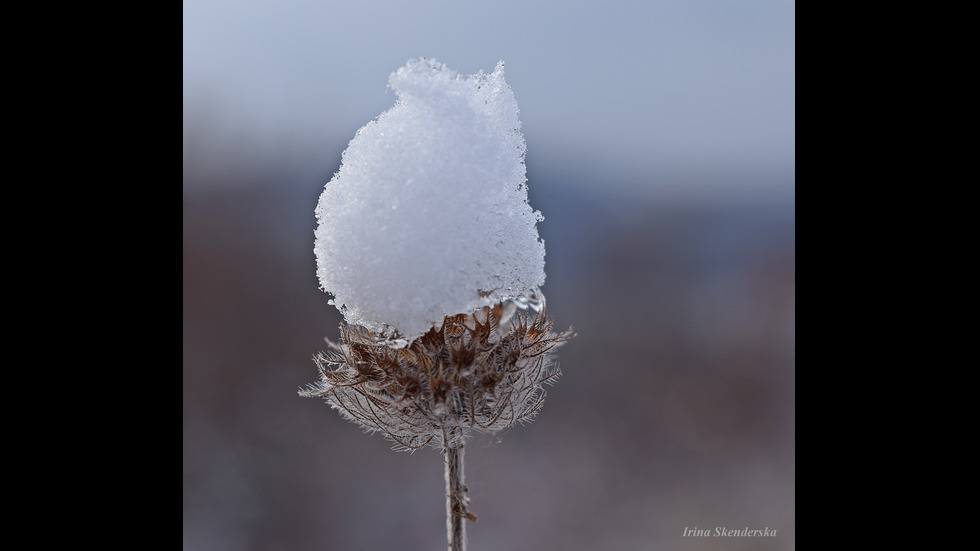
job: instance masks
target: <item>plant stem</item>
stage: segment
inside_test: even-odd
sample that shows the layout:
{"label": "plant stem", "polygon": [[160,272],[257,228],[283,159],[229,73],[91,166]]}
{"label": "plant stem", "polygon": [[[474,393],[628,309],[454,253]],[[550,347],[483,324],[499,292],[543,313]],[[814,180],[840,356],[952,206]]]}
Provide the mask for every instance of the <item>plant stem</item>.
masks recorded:
{"label": "plant stem", "polygon": [[476,522],[476,516],[468,510],[469,499],[466,495],[467,489],[464,483],[463,460],[463,444],[459,443],[445,448],[445,458],[447,494],[447,527],[448,547],[449,551],[465,551],[466,546],[465,529],[465,518]]}

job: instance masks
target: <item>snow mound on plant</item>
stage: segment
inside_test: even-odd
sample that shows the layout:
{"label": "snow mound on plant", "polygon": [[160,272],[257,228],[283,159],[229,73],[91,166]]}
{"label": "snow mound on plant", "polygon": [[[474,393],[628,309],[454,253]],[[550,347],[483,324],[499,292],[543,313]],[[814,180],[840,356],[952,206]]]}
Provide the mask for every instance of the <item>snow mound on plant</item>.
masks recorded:
{"label": "snow mound on plant", "polygon": [[535,224],[544,218],[528,204],[524,158],[526,150],[516,98],[504,78],[504,62],[499,62],[493,72],[463,76],[432,59],[413,60],[390,75],[389,85],[397,95],[395,105],[359,130],[343,154],[341,167],[322,191],[316,210],[315,251],[320,288],[331,294],[346,321],[376,331],[396,331],[409,341],[440,324],[445,316],[470,312],[509,298],[527,296],[544,283],[544,246]]}

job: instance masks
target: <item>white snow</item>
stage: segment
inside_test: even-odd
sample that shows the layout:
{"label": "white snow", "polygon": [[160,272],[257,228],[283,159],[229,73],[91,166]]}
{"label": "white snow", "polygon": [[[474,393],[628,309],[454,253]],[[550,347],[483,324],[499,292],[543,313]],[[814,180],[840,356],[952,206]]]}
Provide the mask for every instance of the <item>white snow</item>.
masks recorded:
{"label": "white snow", "polygon": [[332,294],[346,321],[376,331],[396,329],[403,338],[414,339],[441,323],[446,315],[470,313],[486,305],[529,294],[544,283],[544,246],[535,224],[544,218],[527,203],[525,148],[515,95],[504,79],[504,64],[500,61],[493,72],[463,76],[432,59],[413,60],[390,75],[389,85],[397,94],[395,105],[359,130],[343,154],[341,167],[324,189],[316,209],[315,253],[321,289]]}

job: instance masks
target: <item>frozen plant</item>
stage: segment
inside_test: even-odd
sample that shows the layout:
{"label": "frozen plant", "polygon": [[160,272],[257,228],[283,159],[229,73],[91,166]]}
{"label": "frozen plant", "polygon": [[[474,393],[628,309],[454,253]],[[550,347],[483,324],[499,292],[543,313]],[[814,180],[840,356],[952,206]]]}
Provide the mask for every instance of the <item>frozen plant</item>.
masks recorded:
{"label": "frozen plant", "polygon": [[321,378],[299,394],[323,398],[344,417],[393,441],[395,449],[413,450],[432,445],[445,453],[449,549],[465,549],[464,519],[474,520],[463,483],[463,447],[472,431],[492,433],[534,417],[546,397],[542,384],[554,382],[560,372],[551,353],[573,336],[571,331],[554,332],[539,288],[544,282],[544,246],[535,224],[544,218],[527,203],[525,148],[515,97],[505,80],[502,61],[492,72],[463,77],[435,60],[421,58],[392,73],[388,85],[398,94],[395,105],[359,130],[343,154],[341,167],[324,189],[316,209],[315,254],[320,285],[344,315],[339,341],[314,357]]}

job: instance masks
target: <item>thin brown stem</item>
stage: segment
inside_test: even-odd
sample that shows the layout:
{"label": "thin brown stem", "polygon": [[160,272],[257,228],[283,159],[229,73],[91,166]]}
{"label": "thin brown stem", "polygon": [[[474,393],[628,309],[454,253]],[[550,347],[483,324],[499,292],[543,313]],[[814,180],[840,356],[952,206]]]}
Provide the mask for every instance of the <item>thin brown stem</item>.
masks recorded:
{"label": "thin brown stem", "polygon": [[464,483],[463,460],[463,443],[454,443],[445,448],[445,455],[447,498],[447,527],[448,547],[449,551],[465,551],[466,547],[465,526],[465,519],[476,522],[476,517],[468,508],[467,488]]}

